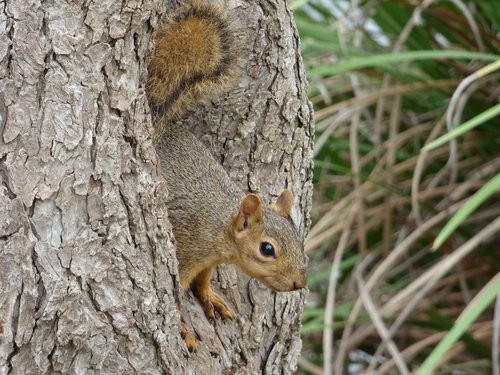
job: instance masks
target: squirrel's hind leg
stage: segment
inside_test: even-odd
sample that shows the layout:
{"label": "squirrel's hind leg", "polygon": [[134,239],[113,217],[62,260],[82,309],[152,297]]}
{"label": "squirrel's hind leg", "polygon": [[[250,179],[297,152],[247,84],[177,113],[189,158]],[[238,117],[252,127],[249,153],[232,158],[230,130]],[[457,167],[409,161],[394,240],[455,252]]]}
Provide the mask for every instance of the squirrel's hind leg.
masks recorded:
{"label": "squirrel's hind leg", "polygon": [[211,267],[204,270],[199,273],[194,280],[192,286],[194,292],[198,298],[203,308],[207,318],[214,318],[214,313],[216,310],[223,320],[228,318],[235,319],[235,314],[231,308],[227,304],[224,299],[211,288],[210,282],[212,273],[215,267]]}

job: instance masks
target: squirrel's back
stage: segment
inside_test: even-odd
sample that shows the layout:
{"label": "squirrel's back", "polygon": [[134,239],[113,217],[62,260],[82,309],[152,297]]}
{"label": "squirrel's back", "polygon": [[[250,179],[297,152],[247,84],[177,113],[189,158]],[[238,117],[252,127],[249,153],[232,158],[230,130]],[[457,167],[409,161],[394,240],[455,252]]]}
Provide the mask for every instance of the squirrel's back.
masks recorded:
{"label": "squirrel's back", "polygon": [[[222,167],[213,158],[205,147],[193,134],[178,126],[170,125],[160,138],[156,141],[155,146],[161,165],[163,175],[167,183],[168,190],[172,193],[168,196],[169,211],[175,211],[172,215],[189,215],[192,210],[197,210],[197,216],[202,217],[203,213],[210,216],[210,222],[228,220],[228,216],[221,207],[237,207],[244,194],[229,177]],[[213,202],[217,202],[221,209],[214,210]]]}

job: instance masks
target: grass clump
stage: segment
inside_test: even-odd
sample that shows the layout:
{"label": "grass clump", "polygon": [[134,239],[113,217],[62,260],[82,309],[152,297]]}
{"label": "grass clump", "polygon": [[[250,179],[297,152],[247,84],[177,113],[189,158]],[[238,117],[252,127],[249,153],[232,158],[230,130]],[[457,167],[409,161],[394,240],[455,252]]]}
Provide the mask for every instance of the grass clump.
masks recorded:
{"label": "grass clump", "polygon": [[316,108],[315,191],[313,214],[314,222],[305,245],[312,264],[309,301],[304,313],[303,332],[304,347],[300,372],[315,374],[407,374],[450,373],[485,374],[500,373],[498,360],[500,329],[500,194],[500,121],[499,116],[500,78],[500,19],[492,1],[301,1],[292,2],[302,42],[303,54],[310,82],[310,98]]}

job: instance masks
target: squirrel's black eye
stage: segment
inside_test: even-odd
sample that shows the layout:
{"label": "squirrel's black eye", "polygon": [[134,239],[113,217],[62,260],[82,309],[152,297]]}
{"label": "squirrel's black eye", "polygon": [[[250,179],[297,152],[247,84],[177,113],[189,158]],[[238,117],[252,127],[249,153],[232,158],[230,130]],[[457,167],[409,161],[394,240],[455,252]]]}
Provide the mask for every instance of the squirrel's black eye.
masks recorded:
{"label": "squirrel's black eye", "polygon": [[272,244],[267,242],[262,242],[260,245],[260,251],[262,254],[263,255],[267,257],[275,257],[275,252],[274,248]]}

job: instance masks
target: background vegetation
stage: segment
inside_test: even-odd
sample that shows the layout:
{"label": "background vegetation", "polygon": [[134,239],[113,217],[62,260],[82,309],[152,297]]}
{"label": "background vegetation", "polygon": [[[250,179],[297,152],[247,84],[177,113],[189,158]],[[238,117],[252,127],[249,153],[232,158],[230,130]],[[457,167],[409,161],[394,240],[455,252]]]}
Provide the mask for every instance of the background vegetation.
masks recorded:
{"label": "background vegetation", "polygon": [[500,78],[500,11],[498,2],[489,0],[407,1],[312,1],[296,0],[291,3],[301,35],[303,54],[310,82],[310,98],[316,109],[315,189],[314,222],[305,246],[311,260],[310,295],[304,314],[303,331],[304,346],[299,372],[305,374],[431,374],[500,374],[500,204],[499,199],[500,177]]}

